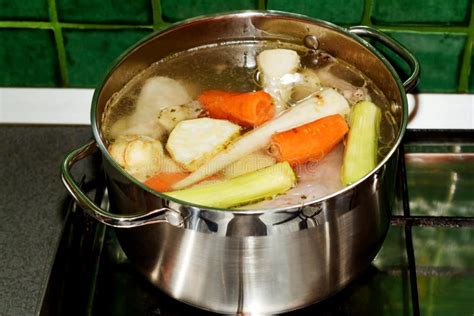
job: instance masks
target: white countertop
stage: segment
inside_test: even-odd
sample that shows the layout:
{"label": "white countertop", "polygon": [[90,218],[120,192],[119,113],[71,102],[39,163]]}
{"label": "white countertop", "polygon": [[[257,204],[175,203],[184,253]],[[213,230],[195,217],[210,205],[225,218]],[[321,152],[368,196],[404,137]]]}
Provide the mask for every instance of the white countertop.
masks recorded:
{"label": "white countertop", "polygon": [[[94,89],[39,88],[0,88],[0,124],[33,124],[90,125],[90,106]],[[408,129],[474,129],[474,94],[408,94],[410,115]]]}

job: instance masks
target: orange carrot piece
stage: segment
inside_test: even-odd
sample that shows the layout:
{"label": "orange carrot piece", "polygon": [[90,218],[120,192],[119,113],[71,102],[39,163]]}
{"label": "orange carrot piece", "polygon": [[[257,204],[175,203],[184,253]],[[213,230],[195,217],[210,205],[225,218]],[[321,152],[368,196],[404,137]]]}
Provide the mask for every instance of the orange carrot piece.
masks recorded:
{"label": "orange carrot piece", "polygon": [[278,161],[288,161],[292,166],[309,161],[316,161],[321,159],[328,153],[343,139],[344,135],[348,132],[349,128],[344,118],[340,114],[332,115],[284,132],[276,134],[272,136],[270,148],[272,153],[274,154]]}
{"label": "orange carrot piece", "polygon": [[[187,177],[191,173],[185,172],[164,172],[156,175],[146,180],[144,184],[149,187],[156,191],[161,192],[167,192],[172,191],[172,186],[177,182]],[[199,182],[200,183],[205,181],[214,180],[220,180],[222,177],[219,175],[212,175]]]}
{"label": "orange carrot piece", "polygon": [[257,126],[273,118],[275,114],[275,108],[272,102],[271,96],[262,90],[255,92],[242,93],[236,92],[231,92],[219,90],[209,90],[202,93],[198,98],[199,101],[206,110],[211,118],[221,119],[225,119],[240,125],[248,127]]}
{"label": "orange carrot piece", "polygon": [[167,192],[172,190],[172,185],[181,180],[187,177],[190,173],[182,172],[164,172],[156,175],[150,178],[144,182],[145,185],[159,192]]}

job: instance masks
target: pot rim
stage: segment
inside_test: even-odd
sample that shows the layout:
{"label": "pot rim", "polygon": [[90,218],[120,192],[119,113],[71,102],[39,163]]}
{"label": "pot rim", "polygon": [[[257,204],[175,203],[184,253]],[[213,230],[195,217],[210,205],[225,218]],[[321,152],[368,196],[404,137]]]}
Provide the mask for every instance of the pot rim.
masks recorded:
{"label": "pot rim", "polygon": [[[273,10],[240,10],[199,16],[174,23],[161,30],[155,31],[134,44],[117,57],[106,72],[97,88],[95,89],[92,101],[90,114],[93,133],[94,138],[102,154],[113,167],[117,170],[125,177],[136,185],[159,198],[175,202],[179,204],[209,211],[227,212],[231,212],[235,214],[256,214],[278,212],[282,212],[323,202],[350,191],[382,168],[395,153],[400,145],[406,129],[408,120],[408,103],[405,90],[397,72],[387,59],[374,47],[364,39],[342,27],[327,21],[299,14]],[[329,195],[316,199],[305,201],[300,204],[277,208],[261,210],[262,209],[229,209],[209,207],[191,203],[177,199],[156,191],[146,186],[141,182],[126,172],[110,155],[102,139],[97,116],[97,102],[100,94],[105,83],[108,79],[127,57],[132,52],[139,49],[144,44],[154,37],[170,32],[193,23],[211,19],[217,20],[232,17],[244,17],[247,16],[264,16],[288,18],[313,24],[318,24],[338,32],[349,37],[362,45],[379,59],[391,74],[400,92],[401,100],[402,116],[400,124],[400,128],[391,149],[372,171],[354,183]]]}

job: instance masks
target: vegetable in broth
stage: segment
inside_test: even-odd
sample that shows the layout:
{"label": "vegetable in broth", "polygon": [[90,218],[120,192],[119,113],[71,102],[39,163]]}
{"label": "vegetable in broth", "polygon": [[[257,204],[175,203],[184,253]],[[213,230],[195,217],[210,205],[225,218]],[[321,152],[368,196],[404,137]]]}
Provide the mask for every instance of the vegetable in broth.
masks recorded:
{"label": "vegetable in broth", "polygon": [[360,103],[371,103],[380,113],[390,110],[388,103],[378,88],[359,71],[322,51],[309,50],[300,46],[281,43],[265,42],[261,43],[242,43],[203,47],[171,56],[154,64],[133,79],[109,101],[103,120],[103,132],[111,155],[124,170],[154,190],[184,201],[209,207],[230,208],[238,207],[268,209],[276,207],[300,205],[333,193],[364,176],[376,166],[358,167],[368,154],[377,161],[383,158],[395,138],[395,123],[387,118],[395,114],[379,115],[379,123],[371,125],[376,132],[369,134],[354,121],[373,121],[371,112],[358,110]]}

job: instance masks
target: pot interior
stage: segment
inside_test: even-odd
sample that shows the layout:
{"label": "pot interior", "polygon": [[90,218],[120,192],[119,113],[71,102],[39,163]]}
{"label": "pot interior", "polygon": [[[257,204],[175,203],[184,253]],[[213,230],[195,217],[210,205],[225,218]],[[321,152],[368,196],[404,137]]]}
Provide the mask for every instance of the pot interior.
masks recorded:
{"label": "pot interior", "polygon": [[[103,116],[106,112],[110,99],[128,83],[139,74],[156,62],[178,53],[187,51],[206,46],[222,47],[232,45],[236,46],[262,42],[275,42],[301,46],[308,36],[315,36],[318,42],[318,48],[358,69],[376,85],[383,93],[387,100],[386,104],[393,118],[396,131],[394,140],[384,159],[380,160],[379,167],[389,159],[398,145],[405,128],[407,116],[406,98],[398,76],[384,58],[369,45],[356,36],[336,26],[326,22],[295,15],[275,13],[247,12],[200,18],[187,21],[160,32],[151,35],[143,40],[123,55],[107,75],[102,84],[96,91],[92,108],[92,123],[95,136],[100,148],[107,159],[113,161],[105,147],[105,140],[101,128]],[[134,182],[141,185],[138,181]]]}

